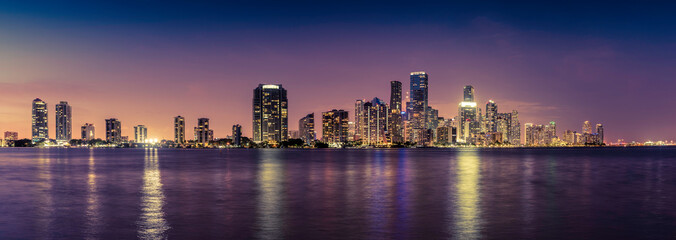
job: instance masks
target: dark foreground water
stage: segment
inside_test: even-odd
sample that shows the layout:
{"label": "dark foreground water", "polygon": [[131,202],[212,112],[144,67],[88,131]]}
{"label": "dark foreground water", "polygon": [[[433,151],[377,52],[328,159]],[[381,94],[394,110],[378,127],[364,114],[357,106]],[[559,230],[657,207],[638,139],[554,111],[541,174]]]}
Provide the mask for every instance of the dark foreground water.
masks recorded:
{"label": "dark foreground water", "polygon": [[142,149],[0,149],[0,239],[210,239],[569,239],[676,239],[676,148],[569,148],[565,149],[499,149],[477,150],[396,149],[384,150],[197,150]]}

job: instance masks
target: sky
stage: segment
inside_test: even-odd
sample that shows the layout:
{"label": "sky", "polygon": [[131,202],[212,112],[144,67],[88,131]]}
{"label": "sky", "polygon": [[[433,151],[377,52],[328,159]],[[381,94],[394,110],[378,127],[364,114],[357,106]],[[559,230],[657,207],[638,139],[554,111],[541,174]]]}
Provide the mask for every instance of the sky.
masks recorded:
{"label": "sky", "polygon": [[54,137],[54,104],[68,100],[73,110],[73,138],[79,138],[79,127],[86,122],[95,124],[97,137],[105,137],[104,119],[114,117],[122,121],[122,136],[133,136],[133,125],[147,125],[149,138],[173,139],[173,116],[186,116],[187,133],[190,137],[199,117],[209,117],[217,139],[231,135],[232,124],[242,124],[245,136],[252,136],[252,91],[259,83],[280,84],[288,91],[290,130],[298,129],[298,120],[307,114],[339,109],[349,110],[351,119],[355,100],[378,97],[389,101],[389,81],[401,81],[408,92],[409,72],[424,71],[429,74],[429,102],[445,119],[457,116],[463,85],[474,85],[481,108],[489,100],[495,100],[501,113],[517,109],[521,123],[543,124],[556,120],[559,136],[567,129],[581,131],[583,121],[605,124],[606,142],[624,141],[673,140],[676,135],[676,107],[676,27],[676,2],[645,1],[635,3],[579,2],[551,3],[547,1],[514,3],[502,2],[461,3],[416,1],[238,1],[226,2],[204,1],[65,1],[0,1],[0,131],[18,131],[21,138],[30,138],[31,101],[38,97],[49,104],[50,137]]}

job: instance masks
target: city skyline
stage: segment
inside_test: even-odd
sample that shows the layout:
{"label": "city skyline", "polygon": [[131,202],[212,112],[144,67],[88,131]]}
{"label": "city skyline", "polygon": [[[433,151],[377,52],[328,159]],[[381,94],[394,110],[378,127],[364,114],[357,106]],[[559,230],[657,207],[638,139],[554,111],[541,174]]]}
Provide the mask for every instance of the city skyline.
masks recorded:
{"label": "city skyline", "polygon": [[[284,15],[271,6],[238,22],[231,22],[240,14],[203,26],[209,17],[220,16],[225,7],[219,4],[206,13],[196,14],[207,7],[190,5],[194,11],[179,19],[176,3],[157,9],[156,14],[144,15],[148,6],[112,8],[120,11],[104,11],[100,4],[83,4],[78,9],[97,14],[73,14],[65,17],[57,11],[29,6],[23,3],[5,4],[0,12],[0,47],[6,55],[0,69],[0,131],[19,132],[20,138],[30,138],[30,109],[26,103],[38,96],[49,104],[49,137],[55,136],[54,104],[66,100],[72,107],[72,125],[77,128],[85,123],[94,123],[97,136],[105,136],[104,119],[117,118],[122,122],[123,135],[132,137],[133,125],[147,125],[149,137],[173,139],[172,117],[185,116],[188,137],[199,117],[209,117],[216,137],[226,137],[234,124],[241,124],[245,136],[251,137],[250,90],[260,83],[282,84],[289,92],[289,119],[292,123],[311,112],[316,114],[333,109],[351,110],[355,99],[390,98],[390,81],[403,82],[402,93],[409,93],[408,73],[422,70],[429,74],[429,103],[445,118],[454,117],[462,86],[471,85],[477,89],[477,105],[493,99],[503,109],[518,109],[521,124],[557,122],[559,129],[578,130],[581,121],[600,122],[607,128],[606,141],[672,140],[676,129],[670,121],[674,116],[668,110],[665,116],[655,116],[652,109],[668,109],[676,99],[672,94],[675,59],[668,53],[676,51],[674,31],[668,26],[675,21],[667,7],[614,5],[602,14],[581,9],[534,11],[538,6],[488,4],[484,10],[478,11],[472,5],[460,4],[451,9],[425,4],[425,13],[415,13],[396,3],[379,13],[380,20],[348,14],[351,10],[364,13],[379,6],[368,3],[356,8],[337,7],[328,15],[326,6],[281,6],[292,13]],[[579,17],[569,24],[560,23],[556,17],[572,13]],[[425,38],[415,36],[410,32],[420,32]],[[296,130],[296,124],[291,124],[288,130]],[[238,5],[233,9],[248,9]],[[601,21],[610,18],[618,21]]]}

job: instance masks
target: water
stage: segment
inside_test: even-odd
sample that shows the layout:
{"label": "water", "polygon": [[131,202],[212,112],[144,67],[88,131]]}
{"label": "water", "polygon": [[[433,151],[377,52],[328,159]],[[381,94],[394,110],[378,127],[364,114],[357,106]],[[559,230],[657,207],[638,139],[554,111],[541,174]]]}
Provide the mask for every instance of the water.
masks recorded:
{"label": "water", "polygon": [[476,150],[399,149],[377,150],[197,150],[145,149],[0,149],[0,239],[315,239],[676,239],[676,148],[568,148],[564,149],[498,149]]}

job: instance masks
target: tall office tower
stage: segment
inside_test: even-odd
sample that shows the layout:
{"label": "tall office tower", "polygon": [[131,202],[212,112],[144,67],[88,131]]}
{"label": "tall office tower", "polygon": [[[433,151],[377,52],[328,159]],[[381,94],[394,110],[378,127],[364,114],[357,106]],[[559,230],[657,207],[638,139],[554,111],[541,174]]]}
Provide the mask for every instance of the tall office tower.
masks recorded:
{"label": "tall office tower", "polygon": [[495,124],[496,131],[490,132],[493,133],[499,133],[501,142],[509,141],[509,136],[511,124],[511,113],[498,113],[496,117],[495,118]]}
{"label": "tall office tower", "polygon": [[592,130],[591,123],[589,121],[585,121],[583,124],[583,134],[592,134]]}
{"label": "tall office tower", "polygon": [[598,144],[603,144],[604,142],[604,129],[602,124],[597,124],[596,127],[596,131],[598,138]]}
{"label": "tall office tower", "polygon": [[365,119],[366,126],[364,134],[362,137],[362,143],[369,145],[375,145],[384,144],[390,141],[388,139],[387,125],[389,116],[390,116],[389,111],[387,104],[378,98],[374,98],[373,100],[364,104],[364,110],[366,117],[366,121]]}
{"label": "tall office tower", "polygon": [[513,110],[509,117],[511,117],[509,131],[508,142],[513,145],[517,145],[521,144],[521,127],[520,123],[518,119],[518,114],[517,110]]}
{"label": "tall office tower", "polygon": [[174,142],[177,144],[184,144],[186,140],[185,137],[185,118],[179,115],[179,116],[174,117]]}
{"label": "tall office tower", "polygon": [[116,118],[105,119],[106,123],[106,141],[113,143],[118,143],[122,142],[121,127],[121,122],[116,119]]}
{"label": "tall office tower", "polygon": [[525,126],[525,145],[529,146],[533,146],[535,142],[534,129],[534,125],[531,123],[526,123]]}
{"label": "tall office tower", "polygon": [[32,142],[35,143],[50,139],[49,138],[48,123],[48,111],[46,102],[45,102],[38,98],[36,98],[32,103]]}
{"label": "tall office tower", "polygon": [[299,120],[299,131],[300,137],[306,144],[310,145],[316,138],[315,132],[314,113],[312,113],[308,114]]}
{"label": "tall office tower", "polygon": [[428,116],[427,117],[426,129],[431,129],[436,130],[439,124],[439,119],[438,115],[439,111],[430,106],[428,106],[428,108],[426,112]]}
{"label": "tall office tower", "polygon": [[354,111],[355,118],[354,116],[355,130],[354,141],[358,141],[363,139],[365,135],[367,123],[366,120],[366,111],[364,110],[364,106],[365,100],[361,100],[359,99],[355,101],[355,113]]}
{"label": "tall office tower", "polygon": [[545,127],[545,144],[548,145],[552,143],[553,139],[557,138],[556,129],[556,123],[553,121],[552,121],[547,125]]}
{"label": "tall office tower", "polygon": [[205,146],[209,145],[210,142],[213,141],[213,130],[210,129],[209,124],[209,118],[199,118],[198,121],[198,126],[194,128],[194,134],[196,143],[197,143],[201,146]]}
{"label": "tall office tower", "polygon": [[486,119],[485,125],[487,132],[498,132],[496,123],[497,119],[498,111],[498,107],[496,103],[492,100],[489,100],[486,104],[486,113],[485,117]]}
{"label": "tall office tower", "polygon": [[92,124],[86,123],[82,125],[81,130],[81,139],[85,141],[90,141],[95,139],[95,126]]}
{"label": "tall office tower", "polygon": [[424,72],[410,72],[410,95],[411,111],[409,114],[409,119],[411,122],[411,126],[413,133],[413,138],[414,142],[421,143],[425,133],[424,129],[427,129],[428,91],[428,75]]}
{"label": "tall office tower", "polygon": [[338,110],[334,109],[327,112],[322,112],[322,134],[323,132],[322,141],[329,143],[340,143],[347,142],[348,136],[348,124],[349,120],[348,116],[348,112],[344,110]]}
{"label": "tall office tower", "polygon": [[355,123],[351,121],[349,122],[348,123],[348,141],[356,141],[354,140],[355,130]]}
{"label": "tall office tower", "polygon": [[474,88],[470,85],[466,85],[463,90],[463,101],[459,105],[459,140],[462,142],[471,142],[475,136],[479,134],[480,128],[480,123],[479,115],[476,102],[474,102]]}
{"label": "tall office tower", "polygon": [[66,142],[72,140],[72,127],[71,108],[66,101],[62,101],[58,104],[57,104],[55,109],[56,115],[56,140],[59,142]]}
{"label": "tall office tower", "polygon": [[565,130],[563,136],[563,141],[570,145],[573,145],[575,142],[575,133],[573,131],[569,130]]}
{"label": "tall office tower", "polygon": [[391,81],[390,113],[389,121],[388,126],[389,127],[388,131],[391,137],[391,142],[403,142],[403,133],[402,102],[402,83],[398,81]]}
{"label": "tall office tower", "polygon": [[236,146],[241,146],[242,130],[242,126],[239,124],[235,124],[234,126],[233,124],[232,130],[233,144]]}
{"label": "tall office tower", "polygon": [[146,126],[142,125],[139,125],[134,127],[134,138],[136,143],[142,143],[146,142],[147,138],[147,130]]}
{"label": "tall office tower", "polygon": [[281,85],[267,84],[261,84],[253,91],[253,135],[254,141],[259,142],[269,141],[276,142],[284,141],[288,139],[288,107],[287,92]]}
{"label": "tall office tower", "polygon": [[4,133],[4,139],[9,141],[18,140],[18,133],[16,132],[7,131],[5,132]]}

